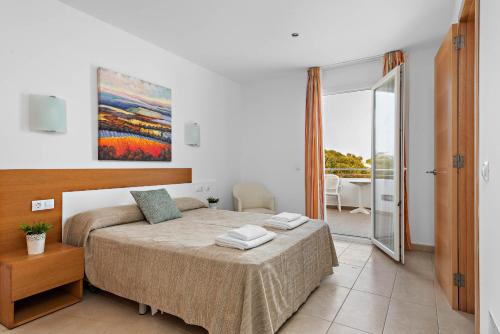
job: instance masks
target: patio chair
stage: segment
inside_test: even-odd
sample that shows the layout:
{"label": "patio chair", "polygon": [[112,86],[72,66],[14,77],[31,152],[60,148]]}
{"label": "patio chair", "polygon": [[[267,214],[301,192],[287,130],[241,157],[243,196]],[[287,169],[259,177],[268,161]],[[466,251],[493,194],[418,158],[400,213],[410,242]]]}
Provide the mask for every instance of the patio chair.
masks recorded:
{"label": "patio chair", "polygon": [[326,174],[325,177],[325,189],[326,201],[328,205],[328,199],[332,197],[332,196],[336,196],[337,198],[337,204],[338,210],[340,213],[342,209],[341,204],[341,196],[342,184],[341,179],[338,175],[332,174]]}

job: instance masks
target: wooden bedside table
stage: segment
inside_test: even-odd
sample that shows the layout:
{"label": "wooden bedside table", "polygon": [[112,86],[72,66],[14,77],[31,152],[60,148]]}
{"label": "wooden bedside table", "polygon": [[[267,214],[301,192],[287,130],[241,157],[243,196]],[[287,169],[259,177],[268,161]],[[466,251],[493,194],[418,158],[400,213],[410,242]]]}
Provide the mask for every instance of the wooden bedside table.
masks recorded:
{"label": "wooden bedside table", "polygon": [[48,243],[45,248],[45,253],[38,255],[28,255],[25,249],[14,251],[0,255],[0,323],[9,328],[13,328],[78,302],[81,300],[83,291],[84,259],[84,249],[56,243]]}

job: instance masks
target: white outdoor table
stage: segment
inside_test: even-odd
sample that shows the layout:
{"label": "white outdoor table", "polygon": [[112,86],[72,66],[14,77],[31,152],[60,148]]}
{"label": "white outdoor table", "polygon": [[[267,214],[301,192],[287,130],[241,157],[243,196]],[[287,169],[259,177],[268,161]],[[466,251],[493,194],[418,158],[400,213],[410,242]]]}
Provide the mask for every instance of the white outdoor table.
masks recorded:
{"label": "white outdoor table", "polygon": [[358,180],[350,180],[349,182],[357,186],[358,188],[358,208],[357,208],[349,212],[351,213],[355,213],[370,214],[370,210],[364,207],[363,204],[363,198],[362,193],[363,187],[364,187],[371,184],[371,180],[369,179],[362,179]]}

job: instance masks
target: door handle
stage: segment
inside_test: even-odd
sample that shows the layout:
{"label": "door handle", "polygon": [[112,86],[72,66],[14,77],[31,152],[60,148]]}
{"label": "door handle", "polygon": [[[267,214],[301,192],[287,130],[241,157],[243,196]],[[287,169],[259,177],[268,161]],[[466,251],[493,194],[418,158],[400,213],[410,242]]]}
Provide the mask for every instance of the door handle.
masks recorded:
{"label": "door handle", "polygon": [[427,174],[430,174],[437,175],[437,170],[435,169],[431,170],[426,171]]}

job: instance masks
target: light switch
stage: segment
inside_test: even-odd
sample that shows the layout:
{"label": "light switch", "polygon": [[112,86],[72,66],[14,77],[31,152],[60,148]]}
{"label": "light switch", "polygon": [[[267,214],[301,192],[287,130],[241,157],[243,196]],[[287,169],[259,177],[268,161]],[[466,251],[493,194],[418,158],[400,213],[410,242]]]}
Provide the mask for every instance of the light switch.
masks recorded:
{"label": "light switch", "polygon": [[45,200],[45,204],[44,206],[45,210],[54,209],[54,199],[47,199],[49,200]]}
{"label": "light switch", "polygon": [[489,181],[490,177],[490,170],[489,161],[485,161],[482,163],[481,170],[481,175],[484,181],[487,182]]}

